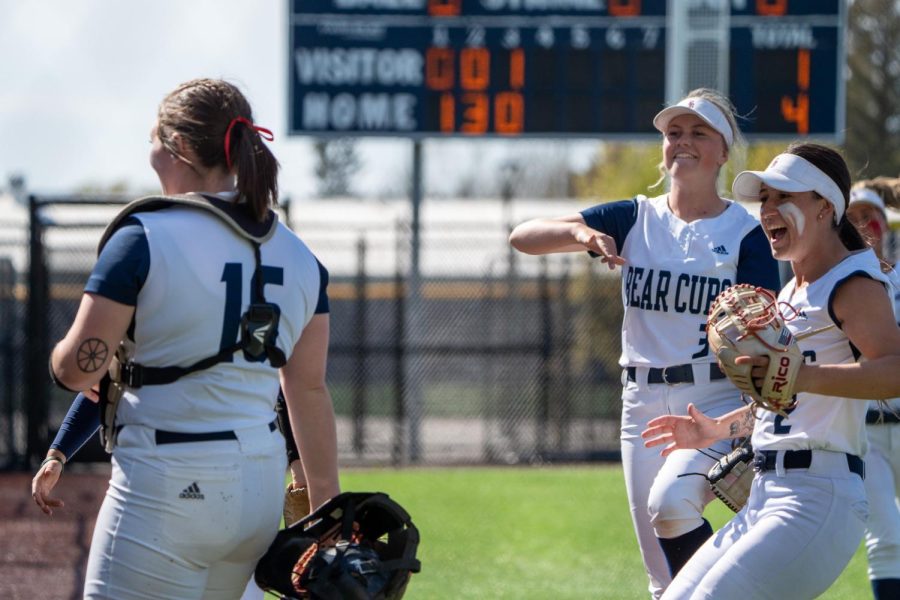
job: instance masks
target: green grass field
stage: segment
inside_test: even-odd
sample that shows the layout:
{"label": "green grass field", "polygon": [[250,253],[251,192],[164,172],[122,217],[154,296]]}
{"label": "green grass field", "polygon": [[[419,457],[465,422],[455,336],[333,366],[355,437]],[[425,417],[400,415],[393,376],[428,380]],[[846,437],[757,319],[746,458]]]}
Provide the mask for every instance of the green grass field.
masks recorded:
{"label": "green grass field", "polygon": [[[384,491],[407,508],[420,530],[422,539],[418,555],[423,565],[422,572],[414,576],[405,597],[414,600],[464,599],[509,600],[614,599],[646,599],[646,582],[630,521],[620,465],[594,466],[531,468],[374,469],[370,470],[347,469],[342,472],[342,489],[357,491]],[[841,577],[822,598],[846,600],[871,599],[862,547]],[[731,512],[717,501],[710,505],[706,516],[717,528],[730,518]]]}

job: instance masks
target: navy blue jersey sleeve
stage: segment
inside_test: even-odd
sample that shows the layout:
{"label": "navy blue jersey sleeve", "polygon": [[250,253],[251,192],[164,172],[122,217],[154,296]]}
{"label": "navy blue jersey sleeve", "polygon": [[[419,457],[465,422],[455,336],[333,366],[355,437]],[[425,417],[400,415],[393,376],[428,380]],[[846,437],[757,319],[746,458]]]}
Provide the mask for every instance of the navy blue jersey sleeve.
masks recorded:
{"label": "navy blue jersey sleeve", "polygon": [[318,299],[315,311],[315,314],[329,313],[330,311],[329,303],[327,293],[327,287],[329,279],[329,275],[327,269],[317,260],[317,264],[319,269],[320,279],[320,285]]}
{"label": "navy blue jersey sleeve", "polygon": [[50,447],[64,453],[68,462],[80,449],[100,428],[100,415],[98,403],[93,402],[86,398],[83,394],[79,393],[70,407],[53,442]]}
{"label": "navy blue jersey sleeve", "polygon": [[[608,235],[614,239],[618,252],[622,249],[625,239],[636,221],[638,208],[637,199],[618,201],[596,205],[584,210],[580,213],[588,226]],[[597,255],[591,252],[592,257]]]}
{"label": "navy blue jersey sleeve", "polygon": [[762,227],[758,225],[745,236],[741,243],[735,283],[745,283],[777,292],[781,287],[778,264],[772,255],[770,246]]}
{"label": "navy blue jersey sleeve", "polygon": [[150,264],[150,256],[149,247],[142,224],[135,218],[127,218],[123,224],[110,238],[103,249],[85,287],[85,292],[94,293],[125,305],[136,306],[137,297],[148,275]]}

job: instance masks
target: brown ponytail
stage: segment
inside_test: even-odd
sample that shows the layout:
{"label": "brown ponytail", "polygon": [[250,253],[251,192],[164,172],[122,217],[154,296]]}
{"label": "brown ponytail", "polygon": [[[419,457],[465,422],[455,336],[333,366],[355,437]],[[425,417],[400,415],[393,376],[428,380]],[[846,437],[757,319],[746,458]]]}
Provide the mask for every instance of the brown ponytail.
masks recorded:
{"label": "brown ponytail", "polygon": [[[258,221],[264,220],[269,207],[277,203],[278,195],[277,179],[279,164],[259,134],[271,133],[253,124],[252,110],[247,100],[237,87],[223,80],[197,79],[182,84],[164,98],[159,108],[158,131],[161,142],[174,152],[171,136],[174,132],[179,133],[195,152],[203,166],[207,168],[221,167],[236,174],[238,194],[245,201],[249,212]],[[229,149],[226,156],[226,141]]]}

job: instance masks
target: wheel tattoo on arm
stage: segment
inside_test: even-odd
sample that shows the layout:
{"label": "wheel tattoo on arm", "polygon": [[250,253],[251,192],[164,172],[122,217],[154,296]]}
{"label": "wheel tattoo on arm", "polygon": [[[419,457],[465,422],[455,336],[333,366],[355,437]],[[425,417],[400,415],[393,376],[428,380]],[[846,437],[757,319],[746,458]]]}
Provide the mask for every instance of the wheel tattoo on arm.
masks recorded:
{"label": "wheel tattoo on arm", "polygon": [[96,338],[89,338],[83,342],[77,350],[76,361],[80,370],[86,373],[91,373],[95,372],[101,368],[105,362],[108,355],[108,346],[103,340]]}

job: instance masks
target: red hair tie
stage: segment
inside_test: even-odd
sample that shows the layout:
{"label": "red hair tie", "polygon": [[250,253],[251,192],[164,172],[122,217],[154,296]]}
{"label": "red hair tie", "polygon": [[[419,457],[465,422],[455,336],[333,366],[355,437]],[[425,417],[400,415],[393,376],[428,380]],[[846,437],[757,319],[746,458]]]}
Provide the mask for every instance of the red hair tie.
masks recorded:
{"label": "red hair tie", "polygon": [[230,147],[231,133],[234,126],[238,123],[242,123],[258,133],[262,137],[268,141],[274,141],[274,134],[269,129],[255,125],[248,119],[244,117],[237,117],[232,119],[225,133],[224,146],[226,162],[229,172],[232,168],[232,163],[230,153]]}

